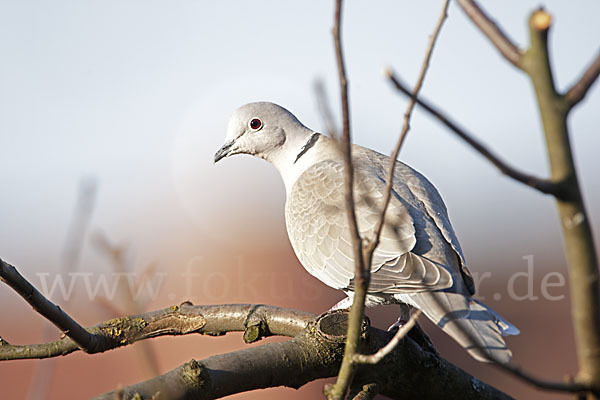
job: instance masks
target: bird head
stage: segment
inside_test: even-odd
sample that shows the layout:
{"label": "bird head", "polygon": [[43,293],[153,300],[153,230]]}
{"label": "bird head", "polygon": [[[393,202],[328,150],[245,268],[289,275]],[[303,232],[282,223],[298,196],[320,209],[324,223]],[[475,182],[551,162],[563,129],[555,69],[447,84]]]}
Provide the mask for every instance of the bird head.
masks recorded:
{"label": "bird head", "polygon": [[271,161],[275,154],[280,153],[290,133],[305,129],[295,116],[281,106],[267,102],[248,103],[236,110],[230,118],[225,142],[221,148],[214,154],[214,163],[226,157],[237,154],[250,154]]}

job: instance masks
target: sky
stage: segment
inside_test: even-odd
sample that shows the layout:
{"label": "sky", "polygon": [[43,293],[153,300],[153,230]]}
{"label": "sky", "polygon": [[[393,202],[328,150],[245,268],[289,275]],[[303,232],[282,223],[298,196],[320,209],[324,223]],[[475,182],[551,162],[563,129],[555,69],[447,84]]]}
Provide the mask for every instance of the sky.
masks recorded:
{"label": "sky", "polygon": [[[248,227],[268,217],[283,201],[282,185],[272,168],[261,161],[238,158],[213,168],[211,156],[223,140],[228,117],[235,108],[249,101],[268,100],[283,104],[314,130],[323,129],[312,90],[315,78],[324,79],[335,111],[339,109],[334,55],[331,41],[332,3],[320,1],[298,3],[270,1],[242,2],[79,1],[37,2],[1,2],[0,47],[5,60],[0,67],[0,149],[0,180],[9,195],[2,198],[0,238],[5,245],[4,258],[41,245],[52,251],[60,247],[81,179],[94,176],[100,184],[95,219],[122,238],[132,239],[124,226],[146,213],[157,215],[149,199],[176,200],[185,215],[210,231],[217,220],[231,224],[245,216]],[[542,132],[531,88],[525,76],[505,62],[453,4],[435,52],[423,93],[510,162],[543,177],[547,171]],[[390,2],[369,3],[347,2],[344,30],[355,142],[389,154],[399,131],[406,100],[392,89],[380,71],[389,65],[406,81],[413,83],[440,6]],[[552,201],[499,175],[494,168],[417,109],[410,134],[400,158],[428,176],[442,192],[458,232],[476,241],[482,229],[510,236],[510,225],[519,224],[530,233],[539,232],[538,224],[546,224],[556,231]],[[559,89],[570,85],[596,52],[599,29],[593,18],[600,6],[594,2],[546,2],[546,7],[555,17],[550,41]],[[595,89],[570,118],[571,133],[584,190],[593,215],[600,193],[594,178],[599,168],[595,155],[599,137],[594,134],[600,97]],[[526,15],[539,3],[521,0],[510,5],[484,4],[519,45],[526,46]],[[243,195],[245,205],[236,200]],[[487,226],[477,226],[484,218]]]}
{"label": "sky", "polygon": [[[333,1],[230,1],[5,1],[0,1],[0,184],[4,191],[0,205],[0,257],[14,263],[28,277],[59,270],[80,182],[92,180],[99,186],[90,227],[131,248],[136,268],[155,261],[164,268],[175,262],[178,269],[195,256],[219,250],[239,254],[250,248],[255,252],[290,251],[283,220],[284,187],[275,169],[261,160],[238,156],[213,166],[212,156],[224,140],[228,119],[234,109],[250,101],[273,101],[291,110],[308,128],[323,130],[313,89],[316,78],[324,80],[334,113],[339,117],[339,97],[332,39]],[[542,263],[564,264],[554,201],[501,175],[491,165],[417,108],[400,159],[426,175],[441,191],[468,259],[476,268],[523,268],[526,256],[534,254]],[[543,135],[532,89],[526,76],[506,62],[453,3],[436,47],[422,93],[509,162],[529,172],[545,177],[548,171]],[[440,2],[377,1],[348,1],[344,13],[343,35],[350,89],[352,126],[355,143],[389,154],[400,130],[407,99],[394,91],[381,72],[388,66],[413,86],[428,39],[440,11]],[[542,3],[554,17],[550,40],[552,61],[559,90],[571,85],[598,52],[600,3],[593,1],[554,1]],[[600,220],[599,149],[600,88],[595,86],[570,116],[569,125],[580,178],[596,237]],[[480,2],[521,48],[527,46],[526,19],[540,1]],[[86,238],[81,263],[86,270],[106,270],[105,261]],[[0,299],[15,298],[9,288],[0,288]]]}

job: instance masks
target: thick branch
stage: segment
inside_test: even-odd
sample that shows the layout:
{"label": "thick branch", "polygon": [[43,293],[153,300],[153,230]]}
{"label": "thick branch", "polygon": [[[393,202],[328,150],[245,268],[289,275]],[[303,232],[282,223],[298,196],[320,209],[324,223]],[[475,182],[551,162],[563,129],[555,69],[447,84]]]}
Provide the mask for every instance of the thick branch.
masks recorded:
{"label": "thick branch", "polygon": [[457,123],[453,122],[448,116],[428,102],[420,98],[413,97],[411,92],[390,70],[387,75],[397,90],[412,98],[426,111],[437,119],[444,125],[473,148],[495,166],[504,174],[545,194],[552,194],[558,197],[562,196],[561,185],[552,181],[524,173],[509,165],[476,139],[464,129],[459,127]]}
{"label": "thick branch", "polygon": [[580,78],[566,93],[564,96],[565,105],[569,110],[583,100],[589,90],[596,81],[600,73],[600,51],[599,53]]}
{"label": "thick branch", "polygon": [[[552,20],[551,16],[541,8],[533,12],[529,20],[530,42],[529,49],[517,57],[513,51],[506,51],[505,35],[490,35],[490,20],[472,0],[457,0],[464,10],[481,30],[509,61],[520,68],[529,75],[534,88],[543,124],[553,181],[539,181],[547,187],[546,193],[551,193],[556,197],[558,210],[562,227],[568,261],[572,299],[572,314],[580,369],[575,383],[567,386],[540,381],[530,376],[520,376],[529,382],[548,389],[567,391],[576,386],[583,388],[597,388],[590,391],[590,398],[600,398],[597,391],[600,386],[600,295],[598,262],[589,220],[583,202],[570,143],[567,120],[569,110],[583,98],[600,73],[600,56],[594,61],[575,85],[563,97],[556,91],[548,48],[548,34]],[[516,376],[524,375],[517,370],[508,368]]]}
{"label": "thick branch", "polygon": [[[271,306],[242,304],[238,305],[225,305],[195,306],[188,303],[138,315],[113,319],[97,325],[88,329],[89,333],[97,338],[98,346],[96,352],[101,352],[128,345],[141,340],[166,335],[182,335],[196,333],[211,335],[222,335],[228,332],[243,331],[245,341],[249,343],[271,335],[295,336],[306,327],[307,322],[314,318],[314,314]],[[29,345],[13,345],[0,340],[0,360],[47,358],[66,355],[80,349],[71,338],[65,337],[55,342]]]}
{"label": "thick branch", "polygon": [[[149,399],[158,392],[170,399],[214,399],[233,394],[256,389],[280,386],[297,388],[312,380],[334,376],[341,363],[345,338],[347,312],[335,312],[322,315],[304,331],[290,341],[279,343],[271,343],[197,361],[193,360],[164,375],[123,389],[124,399],[131,399],[137,393],[141,399]],[[376,385],[379,393],[392,399],[447,398],[449,394],[460,393],[461,400],[510,399],[507,395],[480,381],[434,354],[424,351],[408,336],[398,347],[377,365],[359,368],[354,383]],[[369,351],[375,351],[389,341],[392,334],[369,327],[362,344]],[[99,399],[113,399],[114,392],[99,396]]]}
{"label": "thick branch", "polygon": [[516,45],[512,41],[490,17],[472,0],[457,0],[457,1],[465,13],[489,40],[506,59],[518,68],[522,68],[521,61],[521,55],[522,53]]}
{"label": "thick branch", "polygon": [[[598,262],[589,219],[586,212],[577,175],[570,142],[567,119],[569,109],[563,106],[562,98],[556,91],[550,61],[548,46],[548,34],[551,19],[545,11],[541,9],[532,14],[529,22],[530,34],[530,46],[524,57],[524,62],[535,91],[542,121],[553,179],[563,181],[566,195],[557,199],[557,206],[561,222],[569,269],[572,312],[579,363],[579,371],[576,382],[600,388],[600,294]],[[547,25],[539,22],[548,21]]]}

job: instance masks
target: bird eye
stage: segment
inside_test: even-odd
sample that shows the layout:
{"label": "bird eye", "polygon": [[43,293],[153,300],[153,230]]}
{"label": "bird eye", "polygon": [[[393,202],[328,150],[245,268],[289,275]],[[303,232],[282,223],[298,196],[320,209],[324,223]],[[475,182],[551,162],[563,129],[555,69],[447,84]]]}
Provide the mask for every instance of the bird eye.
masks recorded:
{"label": "bird eye", "polygon": [[249,123],[249,126],[251,129],[256,131],[260,129],[262,126],[263,125],[261,120],[257,118],[253,118]]}

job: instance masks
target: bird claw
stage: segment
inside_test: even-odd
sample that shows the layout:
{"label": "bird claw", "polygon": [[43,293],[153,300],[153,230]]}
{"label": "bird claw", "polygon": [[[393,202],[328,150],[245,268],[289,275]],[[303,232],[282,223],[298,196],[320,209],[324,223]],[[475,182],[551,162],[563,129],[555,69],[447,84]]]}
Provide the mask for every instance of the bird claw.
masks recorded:
{"label": "bird claw", "polygon": [[388,329],[388,332],[396,331],[404,326],[405,323],[406,325],[406,321],[404,318],[400,317],[397,321],[392,324]]}
{"label": "bird claw", "polygon": [[395,331],[399,329],[404,325],[405,325],[407,321],[402,317],[399,317],[398,320],[387,329],[388,332]]}

